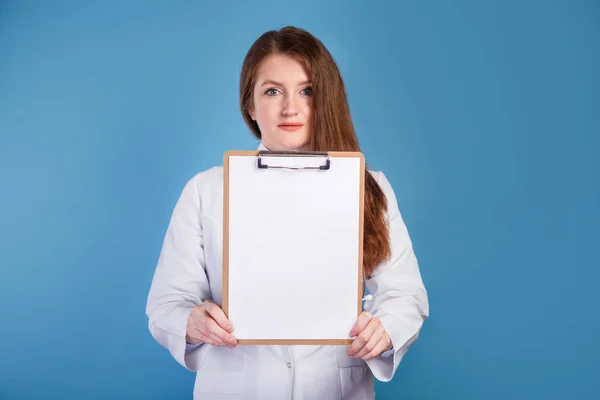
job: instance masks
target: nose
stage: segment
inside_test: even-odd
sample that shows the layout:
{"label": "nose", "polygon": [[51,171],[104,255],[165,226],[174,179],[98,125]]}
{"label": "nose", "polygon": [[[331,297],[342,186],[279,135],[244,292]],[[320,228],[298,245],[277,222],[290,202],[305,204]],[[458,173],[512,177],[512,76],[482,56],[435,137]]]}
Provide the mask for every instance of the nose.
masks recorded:
{"label": "nose", "polygon": [[295,98],[292,94],[288,94],[284,96],[283,97],[283,101],[282,108],[281,112],[283,116],[292,116],[297,115],[297,106],[295,103]]}

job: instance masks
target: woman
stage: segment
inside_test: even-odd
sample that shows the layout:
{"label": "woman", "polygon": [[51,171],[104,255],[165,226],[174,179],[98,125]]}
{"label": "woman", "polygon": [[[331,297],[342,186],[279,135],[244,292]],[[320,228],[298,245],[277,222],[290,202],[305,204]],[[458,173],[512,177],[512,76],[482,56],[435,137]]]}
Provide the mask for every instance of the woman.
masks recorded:
{"label": "woman", "polygon": [[[374,299],[365,303],[365,310],[358,318],[349,336],[355,337],[351,346],[238,346],[229,321],[220,307],[222,282],[222,231],[223,167],[214,167],[195,176],[187,183],[175,208],[166,235],[148,298],[147,311],[150,333],[184,367],[197,372],[193,398],[206,399],[374,399],[374,376],[381,381],[391,380],[401,359],[415,340],[428,313],[428,301],[410,239],[398,208],[393,190],[382,172],[367,171],[365,183],[364,262],[366,285]],[[264,33],[251,47],[244,60],[240,85],[240,100],[243,117],[254,135],[261,140],[260,150],[360,151],[347,103],[343,81],[332,57],[320,41],[304,30],[287,26],[281,30]]]}

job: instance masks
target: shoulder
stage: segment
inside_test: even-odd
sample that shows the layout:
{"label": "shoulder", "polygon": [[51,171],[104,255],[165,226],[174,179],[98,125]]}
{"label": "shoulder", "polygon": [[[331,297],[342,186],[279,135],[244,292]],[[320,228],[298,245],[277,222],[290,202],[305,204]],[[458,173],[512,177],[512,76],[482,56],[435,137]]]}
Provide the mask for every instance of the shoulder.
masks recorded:
{"label": "shoulder", "polygon": [[213,187],[222,183],[223,179],[223,166],[215,166],[205,170],[201,171],[194,174],[188,181],[186,186],[193,187],[199,192]]}
{"label": "shoulder", "polygon": [[198,172],[189,180],[197,185],[200,185],[217,181],[222,181],[223,177],[223,166],[214,166],[206,170]]}
{"label": "shoulder", "polygon": [[196,173],[190,178],[186,182],[181,192],[180,198],[180,202],[190,202],[196,205],[200,204],[202,198],[210,197],[221,190],[222,190],[223,174],[223,166],[215,166],[208,169]]}

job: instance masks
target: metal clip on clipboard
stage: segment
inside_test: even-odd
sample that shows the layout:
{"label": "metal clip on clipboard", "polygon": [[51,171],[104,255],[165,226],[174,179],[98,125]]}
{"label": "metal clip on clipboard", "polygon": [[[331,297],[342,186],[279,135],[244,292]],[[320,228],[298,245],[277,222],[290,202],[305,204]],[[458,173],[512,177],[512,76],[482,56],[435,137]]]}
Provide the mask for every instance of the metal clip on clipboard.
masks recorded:
{"label": "metal clip on clipboard", "polygon": [[[311,152],[289,151],[264,151],[259,151],[257,162],[258,169],[280,169],[303,170],[330,170],[330,157],[328,152]],[[262,156],[267,157],[283,157],[287,156],[302,157],[325,157],[326,159],[324,165],[316,166],[310,166],[294,167],[286,166],[268,165],[262,162]]]}

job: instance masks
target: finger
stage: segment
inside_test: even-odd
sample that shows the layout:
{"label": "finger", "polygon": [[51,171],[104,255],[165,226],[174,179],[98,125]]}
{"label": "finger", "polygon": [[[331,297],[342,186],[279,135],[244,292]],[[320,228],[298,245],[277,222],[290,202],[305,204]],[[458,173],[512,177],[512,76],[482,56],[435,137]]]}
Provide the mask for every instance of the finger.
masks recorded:
{"label": "finger", "polygon": [[216,322],[222,329],[230,333],[232,332],[232,327],[230,322],[221,308],[216,304],[212,302],[208,302],[206,306],[206,310],[208,313]]}
{"label": "finger", "polygon": [[208,335],[203,334],[201,331],[196,328],[192,328],[191,332],[187,335],[194,341],[189,343],[191,344],[204,343],[212,345],[220,345],[221,341],[218,339],[213,338],[210,334]]}
{"label": "finger", "polygon": [[210,332],[209,337],[214,341],[216,346],[225,346],[230,347],[231,345],[226,344],[221,338],[214,333],[212,332]]}
{"label": "finger", "polygon": [[205,314],[205,307],[201,305],[202,306],[197,306],[192,309],[190,314],[189,318],[195,321],[196,320],[201,319]]}
{"label": "finger", "polygon": [[191,344],[189,345],[194,345],[198,344],[202,342],[199,338],[199,335],[195,332],[191,332],[186,333],[186,343]]}
{"label": "finger", "polygon": [[[234,346],[238,343],[235,337],[226,331],[213,320],[214,319],[207,318],[206,326],[209,332],[210,332],[220,339],[224,344]],[[209,336],[208,334],[207,332],[207,336]]]}
{"label": "finger", "polygon": [[382,339],[377,343],[377,344],[373,350],[369,353],[361,358],[366,361],[374,358],[378,356],[383,353],[383,352],[386,348],[386,341]]}
{"label": "finger", "polygon": [[368,342],[359,352],[354,355],[354,358],[361,358],[361,359],[365,356],[371,353],[376,347],[378,343],[381,340],[375,333]]}
{"label": "finger", "polygon": [[[359,352],[368,344],[376,331],[378,327],[377,320],[372,320],[367,326],[354,340],[347,352],[348,356],[352,357],[356,357]],[[372,347],[368,350],[371,351]]]}
{"label": "finger", "polygon": [[366,327],[370,321],[373,317],[370,313],[365,311],[366,312],[363,312],[358,316],[356,321],[353,327],[350,332],[350,337],[355,337],[361,333]]}
{"label": "finger", "polygon": [[204,318],[206,314],[203,307],[199,306],[193,308],[187,318],[186,335],[186,339],[190,338],[192,340],[188,340],[188,343],[193,344],[197,344],[197,342],[201,340],[198,336],[201,332],[199,322]]}
{"label": "finger", "polygon": [[361,350],[354,355],[355,358],[362,358],[368,355],[372,352],[376,350],[376,348],[381,341],[383,337],[383,333],[381,329],[376,329],[367,343]]}

